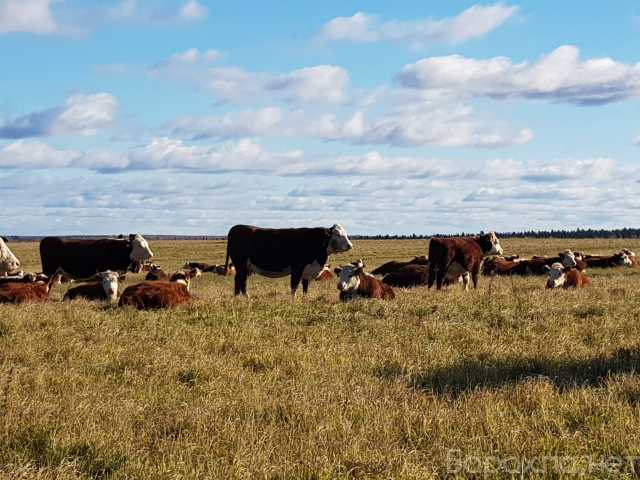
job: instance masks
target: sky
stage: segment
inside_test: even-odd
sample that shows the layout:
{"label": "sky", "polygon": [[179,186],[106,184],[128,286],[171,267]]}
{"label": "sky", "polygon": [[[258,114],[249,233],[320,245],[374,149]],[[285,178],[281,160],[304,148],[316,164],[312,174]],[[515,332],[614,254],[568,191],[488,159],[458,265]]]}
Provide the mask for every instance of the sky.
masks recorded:
{"label": "sky", "polygon": [[417,234],[544,229],[640,227],[640,4],[635,0],[597,2],[532,0],[479,3],[464,1],[354,1],[293,2],[177,0],[0,0],[0,235],[17,235],[145,233],[149,234],[220,235],[239,223],[271,227],[344,225],[351,234]]}

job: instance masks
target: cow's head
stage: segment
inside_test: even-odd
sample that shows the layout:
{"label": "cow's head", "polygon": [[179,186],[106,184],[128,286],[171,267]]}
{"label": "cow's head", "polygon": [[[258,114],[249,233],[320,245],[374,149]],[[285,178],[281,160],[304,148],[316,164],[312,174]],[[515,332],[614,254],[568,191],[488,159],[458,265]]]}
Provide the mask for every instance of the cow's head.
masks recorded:
{"label": "cow's head", "polygon": [[634,264],[628,254],[623,251],[622,251],[613,255],[612,259],[614,264],[620,266],[630,266]]}
{"label": "cow's head", "polygon": [[131,234],[129,237],[129,241],[131,246],[130,257],[132,264],[132,270],[136,273],[140,273],[143,264],[153,258],[153,254],[148,243],[141,234]]}
{"label": "cow's head", "polygon": [[577,264],[575,254],[570,250],[565,250],[564,252],[560,252],[558,255],[563,266],[568,267],[575,267]]}
{"label": "cow's head", "polygon": [[328,230],[329,236],[329,240],[327,250],[327,254],[331,254],[336,253],[345,252],[353,248],[353,245],[349,239],[346,231],[342,225],[336,224]]}
{"label": "cow's head", "polygon": [[98,279],[107,296],[107,298],[110,302],[114,302],[117,300],[118,292],[119,281],[125,279],[124,275],[120,275],[119,273],[108,270],[106,271],[97,273],[96,276]]}
{"label": "cow's head", "polygon": [[636,256],[635,252],[631,251],[630,249],[624,248],[622,250],[623,254],[624,253],[630,257],[636,257]]}
{"label": "cow's head", "polygon": [[190,287],[190,281],[194,278],[200,277],[202,273],[199,268],[195,268],[187,269],[184,268],[177,271],[171,275],[170,280],[171,282],[180,283],[186,286],[188,291]]}
{"label": "cow's head", "polygon": [[480,236],[480,243],[484,256],[495,255],[503,255],[503,250],[500,244],[499,240],[494,232],[490,232]]}
{"label": "cow's head", "polygon": [[339,277],[339,281],[337,285],[338,290],[345,292],[354,292],[359,288],[360,282],[359,275],[364,271],[364,264],[362,260],[360,260],[353,262],[349,265],[335,268],[334,273]]}
{"label": "cow's head", "polygon": [[1,236],[0,241],[0,275],[10,274],[18,270],[20,266],[20,262],[17,258],[11,251],[7,245],[7,239]]}
{"label": "cow's head", "polygon": [[585,256],[585,253],[581,251],[574,251],[574,256],[576,261],[580,261],[584,260]]}
{"label": "cow's head", "polygon": [[565,284],[566,279],[565,272],[565,268],[561,263],[557,262],[551,265],[551,267],[546,266],[549,277],[547,281],[546,288],[556,288],[560,287]]}

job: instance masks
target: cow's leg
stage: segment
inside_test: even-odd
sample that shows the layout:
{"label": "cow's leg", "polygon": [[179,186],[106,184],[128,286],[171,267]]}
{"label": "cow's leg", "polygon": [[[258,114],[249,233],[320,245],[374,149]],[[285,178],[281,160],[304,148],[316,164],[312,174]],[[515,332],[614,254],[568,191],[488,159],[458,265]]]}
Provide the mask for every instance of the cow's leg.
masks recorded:
{"label": "cow's leg", "polygon": [[[296,292],[299,284],[302,278],[302,269],[298,269],[292,268],[291,273],[290,279],[291,283],[290,282],[291,288],[291,293],[292,301],[295,300]],[[303,284],[303,288],[304,290],[304,286]]]}
{"label": "cow's leg", "polygon": [[439,264],[437,268],[436,285],[437,290],[441,290],[445,279],[447,271],[447,267],[446,263],[443,262]]}
{"label": "cow's leg", "polygon": [[234,293],[236,296],[241,295],[248,296],[246,290],[247,279],[248,273],[246,260],[241,261],[233,264],[236,264],[236,274],[234,278]]}
{"label": "cow's leg", "polygon": [[470,290],[469,289],[469,281],[470,273],[468,272],[464,272],[462,275],[463,290],[466,291]]}
{"label": "cow's leg", "polygon": [[428,285],[429,290],[433,285],[435,283],[437,270],[435,265],[432,262],[429,266],[428,273],[428,281],[427,283]]}
{"label": "cow's leg", "polygon": [[302,279],[303,295],[306,295],[308,292],[309,283],[309,279],[308,278],[304,278]]}
{"label": "cow's leg", "polygon": [[[477,289],[478,283],[478,278],[480,267],[481,266],[477,265],[471,268],[471,277],[473,282],[474,288],[475,289]],[[468,276],[469,272],[467,272]],[[468,279],[467,282],[468,284]]]}

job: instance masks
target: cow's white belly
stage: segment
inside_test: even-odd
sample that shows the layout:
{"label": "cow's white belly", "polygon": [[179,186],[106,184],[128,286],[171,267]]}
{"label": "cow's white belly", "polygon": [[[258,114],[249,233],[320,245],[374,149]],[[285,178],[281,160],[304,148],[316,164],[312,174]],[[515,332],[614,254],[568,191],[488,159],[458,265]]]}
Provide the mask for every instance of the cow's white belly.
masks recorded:
{"label": "cow's white belly", "polygon": [[[256,273],[263,276],[271,278],[279,278],[287,276],[291,274],[291,270],[290,267],[279,271],[267,270],[257,266],[250,261],[247,261],[247,266],[249,273]],[[313,263],[306,266],[303,271],[302,278],[311,280],[317,278],[325,266],[315,261]]]}

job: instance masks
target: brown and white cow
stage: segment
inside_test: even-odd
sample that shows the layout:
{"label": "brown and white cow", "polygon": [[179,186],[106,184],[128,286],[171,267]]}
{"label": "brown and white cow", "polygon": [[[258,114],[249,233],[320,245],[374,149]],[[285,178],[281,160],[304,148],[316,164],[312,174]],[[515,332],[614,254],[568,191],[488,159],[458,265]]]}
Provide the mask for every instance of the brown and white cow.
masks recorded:
{"label": "brown and white cow", "polygon": [[154,309],[171,307],[189,302],[192,298],[189,289],[191,280],[201,274],[199,269],[186,270],[182,269],[172,275],[170,281],[147,281],[127,287],[120,298],[118,306],[132,306],[138,309]]}
{"label": "brown and white cow", "polygon": [[329,264],[328,264],[323,267],[323,269],[320,273],[315,279],[316,281],[320,281],[324,282],[326,281],[330,281],[334,279],[334,275]]}
{"label": "brown and white cow", "polygon": [[497,237],[493,231],[479,236],[471,237],[431,238],[429,246],[429,265],[428,288],[432,287],[435,282],[437,289],[441,289],[447,276],[455,276],[462,275],[464,289],[468,291],[469,275],[472,280],[475,288],[477,288],[478,277],[483,259],[488,255],[501,255],[503,250]]}
{"label": "brown and white cow", "polygon": [[340,301],[348,301],[356,298],[395,299],[395,294],[392,288],[369,273],[364,272],[364,264],[361,259],[351,264],[339,267],[334,270],[335,274],[340,278],[337,287],[340,292]]}
{"label": "brown and white cow", "polygon": [[98,282],[84,284],[71,288],[66,292],[63,298],[64,301],[71,300],[78,298],[83,298],[87,300],[104,300],[112,303],[116,301],[118,297],[118,293],[119,281],[124,280],[126,276],[110,271],[101,272],[96,275]]}
{"label": "brown and white cow", "polygon": [[17,272],[20,267],[20,262],[7,245],[8,241],[5,237],[0,237],[0,277],[9,275]]}
{"label": "brown and white cow", "polygon": [[622,251],[624,253],[628,256],[632,267],[636,268],[640,267],[640,263],[637,258],[635,252],[625,248],[623,248]]}
{"label": "brown and white cow", "polygon": [[412,259],[408,261],[390,261],[381,265],[375,269],[371,271],[371,274],[376,275],[385,275],[397,271],[406,266],[411,265],[417,265],[428,266],[429,262],[427,256],[423,255],[419,256],[416,256]]}
{"label": "brown and white cow", "polygon": [[124,273],[129,270],[139,274],[143,264],[152,258],[153,254],[148,243],[141,235],[133,234],[126,239],[62,239],[58,237],[46,237],[40,241],[40,253],[43,271],[47,275],[52,275],[58,272],[62,273],[64,277],[79,280],[92,278],[98,272],[109,270]]}
{"label": "brown and white cow", "polygon": [[633,263],[628,254],[622,251],[609,256],[593,255],[585,255],[584,261],[589,268],[608,268],[615,267],[632,266]]}
{"label": "brown and white cow", "polygon": [[279,229],[263,228],[247,225],[236,225],[228,232],[226,266],[232,260],[236,270],[234,295],[247,295],[246,288],[248,274],[256,273],[272,278],[291,276],[290,284],[292,297],[294,297],[299,284],[302,279],[303,293],[308,291],[309,281],[317,277],[323,269],[329,255],[350,250],[353,246],[344,228],[336,224],[329,228],[295,228]]}
{"label": "brown and white cow", "polygon": [[13,282],[0,285],[0,303],[22,303],[46,301],[49,297],[51,286],[59,280],[59,275],[53,275],[46,281],[39,281],[28,283],[19,283]]}
{"label": "brown and white cow", "polygon": [[549,277],[547,281],[546,288],[552,289],[561,287],[566,288],[581,288],[591,284],[589,277],[583,272],[575,268],[565,266],[561,263],[553,263],[552,267],[548,267],[548,273]]}

